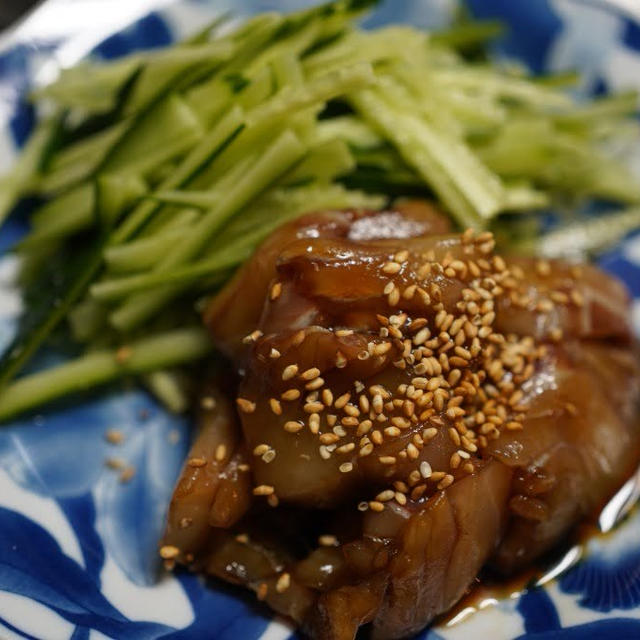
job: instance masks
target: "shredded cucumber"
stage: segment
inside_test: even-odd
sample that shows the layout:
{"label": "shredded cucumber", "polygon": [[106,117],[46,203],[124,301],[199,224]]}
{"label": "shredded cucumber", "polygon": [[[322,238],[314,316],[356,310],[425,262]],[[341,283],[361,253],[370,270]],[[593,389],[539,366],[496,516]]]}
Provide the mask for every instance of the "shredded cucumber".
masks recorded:
{"label": "shredded cucumber", "polygon": [[[72,283],[61,304],[20,337],[0,363],[0,421],[48,401],[129,373],[144,374],[144,383],[176,411],[188,404],[174,367],[206,355],[210,347],[202,331],[175,329],[192,322],[196,298],[224,284],[233,272],[277,226],[306,212],[328,208],[379,208],[392,196],[434,197],[459,228],[494,229],[522,250],[557,255],[572,247],[593,252],[639,225],[640,182],[617,156],[622,143],[640,139],[637,95],[632,92],[580,102],[565,90],[578,80],[572,73],[536,78],[520,67],[488,64],[484,44],[502,29],[498,23],[463,20],[438,33],[400,25],[364,31],[354,21],[374,0],[339,0],[291,14],[263,13],[219,34],[225,15],[182,43],[104,63],[90,60],[63,72],[55,83],[33,93],[34,101],[54,104],[55,116],[42,120],[10,174],[0,178],[0,223],[22,197],[35,195],[45,200],[30,215],[30,232],[16,247],[23,257],[24,279],[33,282],[60,250],[79,254],[79,240],[96,249],[63,281]],[[59,326],[67,327],[73,341],[105,347],[59,368],[11,381]],[[601,197],[631,208],[538,236],[540,209]],[[134,332],[159,336],[132,343],[134,355],[125,365],[113,362],[116,345],[129,343]]]}

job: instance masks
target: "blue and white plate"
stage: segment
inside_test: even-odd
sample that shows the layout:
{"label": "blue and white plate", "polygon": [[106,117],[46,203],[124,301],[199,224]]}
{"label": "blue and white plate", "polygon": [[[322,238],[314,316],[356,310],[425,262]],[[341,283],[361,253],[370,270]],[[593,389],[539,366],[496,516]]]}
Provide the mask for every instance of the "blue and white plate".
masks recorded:
{"label": "blue and white plate", "polygon": [[[61,409],[0,429],[0,638],[152,640],[156,638],[238,640],[289,638],[291,629],[255,606],[250,596],[187,574],[169,575],[160,571],[155,550],[172,487],[187,449],[189,434],[187,421],[166,414],[143,390],[117,388]],[[168,44],[223,11],[232,10],[239,16],[263,10],[287,10],[311,3],[300,0],[48,0],[14,29],[0,36],[0,172],[8,166],[33,124],[33,114],[22,98],[27,87],[53,80],[60,67],[72,65],[87,54],[111,58],[136,49]],[[640,638],[640,516],[637,512],[611,534],[592,539],[581,562],[555,580],[550,578],[544,586],[499,599],[490,598],[459,612],[453,623],[424,632],[425,638],[562,639]],[[500,17],[512,27],[510,33],[496,49],[496,55],[516,56],[538,71],[578,68],[584,75],[584,90],[596,92],[640,86],[640,0],[468,0],[478,17]],[[430,26],[444,25],[453,10],[454,0],[386,0],[366,23],[372,25],[401,21]],[[602,266],[625,280],[636,299],[634,313],[640,331],[640,237],[631,238],[602,259]],[[0,258],[0,351],[16,329],[22,303],[12,281],[16,266],[12,257]],[[103,461],[117,455],[137,469],[131,481],[123,485]],[[0,229],[0,254],[25,231],[16,219]],[[127,437],[122,445],[109,444],[103,437],[108,428],[119,428]],[[574,548],[564,560],[570,566],[579,551]]]}

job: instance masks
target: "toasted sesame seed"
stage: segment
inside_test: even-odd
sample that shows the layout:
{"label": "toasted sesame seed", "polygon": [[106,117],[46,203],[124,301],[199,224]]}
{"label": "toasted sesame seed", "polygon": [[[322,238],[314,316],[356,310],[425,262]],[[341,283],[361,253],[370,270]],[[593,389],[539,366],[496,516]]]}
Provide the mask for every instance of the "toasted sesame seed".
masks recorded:
{"label": "toasted sesame seed", "polygon": [[321,412],[325,409],[325,405],[321,402],[316,401],[314,402],[309,402],[304,405],[303,410],[307,413],[311,414],[312,413],[317,413]]}
{"label": "toasted sesame seed", "polygon": [[303,427],[303,423],[296,421],[287,421],[284,425],[284,430],[290,433],[296,433],[300,431]]}
{"label": "toasted sesame seed", "polygon": [[260,330],[256,330],[244,337],[242,341],[245,344],[251,344],[257,341],[263,334]]}
{"label": "toasted sesame seed", "polygon": [[120,472],[119,479],[120,483],[127,483],[135,476],[136,472],[136,467],[129,465]]}
{"label": "toasted sesame seed", "polygon": [[371,420],[363,420],[358,424],[358,428],[356,434],[356,435],[361,436],[369,432],[369,431],[372,427],[372,423],[373,424]]}
{"label": "toasted sesame seed", "polygon": [[353,417],[357,417],[360,416],[360,411],[355,405],[351,404],[346,404],[343,409],[345,413],[349,416]]}
{"label": "toasted sesame seed", "polygon": [[422,461],[420,465],[420,474],[423,478],[427,479],[431,477],[432,473],[432,469],[430,464],[426,461]]}
{"label": "toasted sesame seed", "polygon": [[422,432],[422,437],[424,441],[428,441],[435,437],[437,435],[438,431],[435,427],[430,427],[426,429]]}
{"label": "toasted sesame seed", "polygon": [[336,354],[335,362],[335,366],[339,369],[340,369],[344,368],[347,364],[348,362],[346,358],[342,352],[338,351]]}
{"label": "toasted sesame seed", "polygon": [[322,390],[322,401],[324,405],[328,407],[332,405],[333,403],[333,394],[331,390],[326,388]]}
{"label": "toasted sesame seed", "polygon": [[288,390],[281,394],[281,399],[285,401],[292,401],[296,400],[301,397],[301,392],[297,389],[292,388]]}
{"label": "toasted sesame seed", "polygon": [[357,454],[361,457],[366,457],[372,453],[374,448],[372,443],[367,443],[359,449],[359,454]]}
{"label": "toasted sesame seed", "polygon": [[277,358],[281,357],[281,353],[276,349],[275,348],[271,348],[269,356],[273,359],[277,359]]}
{"label": "toasted sesame seed", "polygon": [[264,454],[272,448],[267,444],[259,444],[253,451],[253,455],[256,456],[260,456]]}
{"label": "toasted sesame seed", "polygon": [[387,274],[397,274],[401,269],[401,265],[396,262],[391,261],[384,264],[382,268],[382,271]]}
{"label": "toasted sesame seed", "polygon": [[407,504],[407,499],[405,495],[401,492],[397,491],[394,496],[397,503],[403,506]]}
{"label": "toasted sesame seed", "polygon": [[324,384],[324,379],[320,377],[316,377],[316,378],[309,382],[305,384],[305,389],[310,390],[316,390],[321,388]]}
{"label": "toasted sesame seed", "polygon": [[409,443],[406,449],[408,457],[413,460],[417,459],[419,456],[419,451],[416,446],[412,443]]}
{"label": "toasted sesame seed", "polygon": [[310,430],[314,435],[319,433],[320,425],[320,417],[318,413],[314,413],[309,416],[308,425]]}
{"label": "toasted sesame seed", "polygon": [[122,365],[126,363],[131,357],[133,353],[131,347],[127,346],[123,346],[118,348],[115,355],[115,359],[117,363]]}
{"label": "toasted sesame seed", "polygon": [[237,405],[241,412],[249,414],[254,412],[256,408],[256,404],[244,398],[238,397],[236,400]]}
{"label": "toasted sesame seed", "polygon": [[268,593],[268,585],[264,582],[259,584],[256,591],[256,595],[258,600],[261,601],[265,599]]}
{"label": "toasted sesame seed", "polygon": [[368,507],[373,511],[378,512],[382,512],[384,509],[384,504],[378,501],[371,501],[368,503]]}
{"label": "toasted sesame seed", "polygon": [[108,429],[104,435],[106,441],[111,444],[116,445],[121,444],[125,439],[123,432],[117,429]]}
{"label": "toasted sesame seed", "polygon": [[376,344],[373,349],[373,355],[382,356],[386,354],[391,350],[392,346],[391,342],[383,342],[385,343]]}
{"label": "toasted sesame seed", "polygon": [[261,458],[265,463],[269,463],[273,461],[275,459],[276,455],[276,451],[272,449],[268,449],[261,457]]}
{"label": "toasted sesame seed", "polygon": [[327,547],[339,546],[339,542],[336,536],[328,534],[323,535],[319,536],[318,541],[319,545]]}
{"label": "toasted sesame seed", "polygon": [[222,462],[227,456],[227,448],[225,444],[220,444],[216,447],[215,454],[215,458],[217,462]]}
{"label": "toasted sesame seed", "polygon": [[309,381],[313,380],[319,377],[321,372],[318,368],[314,367],[306,370],[300,374],[300,378],[304,380]]}
{"label": "toasted sesame seed", "polygon": [[282,410],[280,402],[276,399],[274,398],[270,398],[269,402],[272,412],[276,415],[282,415]]}
{"label": "toasted sesame seed", "polygon": [[283,371],[282,376],[282,380],[286,381],[291,379],[295,377],[298,372],[298,365],[292,364],[286,367]]}
{"label": "toasted sesame seed", "polygon": [[341,446],[336,449],[336,453],[340,454],[344,454],[349,453],[355,449],[355,443],[352,442]]}
{"label": "toasted sesame seed", "polygon": [[253,495],[258,496],[269,496],[274,494],[275,490],[273,486],[269,485],[260,485],[253,488]]}
{"label": "toasted sesame seed", "polygon": [[350,462],[345,462],[339,466],[339,471],[342,473],[348,473],[352,471],[353,469],[353,464]]}
{"label": "toasted sesame seed", "polygon": [[568,304],[569,300],[569,296],[566,293],[558,291],[553,291],[550,293],[550,297],[553,302],[560,304]]}
{"label": "toasted sesame seed", "polygon": [[207,464],[207,460],[203,457],[193,457],[189,459],[188,459],[187,463],[189,467],[197,468],[205,466]]}
{"label": "toasted sesame seed", "polygon": [[290,574],[285,572],[280,575],[276,583],[276,593],[283,593],[289,589],[291,583],[291,579]]}
{"label": "toasted sesame seed", "polygon": [[277,282],[273,284],[273,285],[270,292],[270,297],[272,301],[276,300],[281,294],[282,290],[282,283],[278,282]]}
{"label": "toasted sesame seed", "polygon": [[159,553],[162,558],[166,560],[175,559],[180,553],[180,549],[173,545],[165,545],[160,548]]}
{"label": "toasted sesame seed", "polygon": [[392,465],[396,464],[396,457],[392,456],[380,456],[379,458],[379,462],[384,465]]}
{"label": "toasted sesame seed", "polygon": [[442,490],[450,486],[454,481],[454,477],[450,474],[446,474],[442,480],[441,480],[437,486],[438,490]]}

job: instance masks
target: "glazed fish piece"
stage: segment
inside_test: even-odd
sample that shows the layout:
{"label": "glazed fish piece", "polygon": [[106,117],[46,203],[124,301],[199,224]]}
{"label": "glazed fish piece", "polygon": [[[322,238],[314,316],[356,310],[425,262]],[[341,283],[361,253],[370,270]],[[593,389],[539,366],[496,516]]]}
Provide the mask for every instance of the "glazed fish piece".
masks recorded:
{"label": "glazed fish piece", "polygon": [[[278,230],[208,308],[205,319],[219,348],[231,358],[240,379],[236,395],[237,418],[221,399],[225,428],[208,432],[227,433],[229,460],[215,461],[221,435],[201,435],[193,454],[206,458],[211,477],[186,467],[173,500],[166,545],[175,560],[252,589],[276,611],[290,617],[313,638],[351,640],[361,625],[370,623],[374,639],[403,638],[415,633],[458,601],[487,562],[508,574],[530,562],[562,540],[577,521],[595,512],[632,472],[640,459],[637,413],[640,397],[638,358],[632,348],[627,295],[618,283],[594,268],[497,256],[491,234],[453,234],[430,205],[411,203],[386,212],[331,212],[307,216]],[[223,510],[214,509],[218,487],[227,487]],[[179,528],[188,510],[193,525]]]}

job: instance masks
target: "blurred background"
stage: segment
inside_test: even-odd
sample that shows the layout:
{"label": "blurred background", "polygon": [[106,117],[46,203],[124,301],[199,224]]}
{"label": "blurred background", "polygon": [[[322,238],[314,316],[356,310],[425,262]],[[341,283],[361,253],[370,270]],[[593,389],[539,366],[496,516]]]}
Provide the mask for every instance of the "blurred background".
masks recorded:
{"label": "blurred background", "polygon": [[37,0],[2,0],[0,3],[0,30],[6,28],[22,14],[36,4]]}

